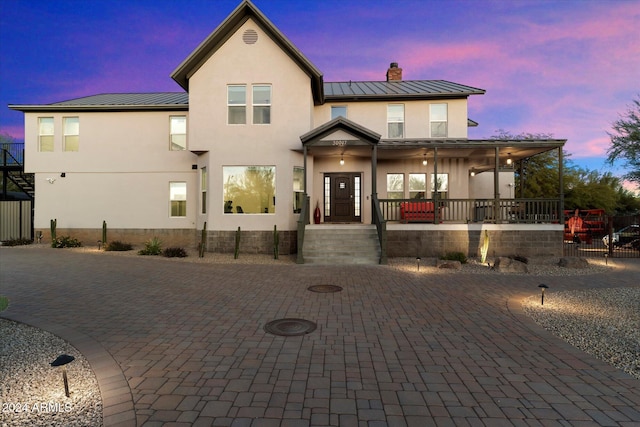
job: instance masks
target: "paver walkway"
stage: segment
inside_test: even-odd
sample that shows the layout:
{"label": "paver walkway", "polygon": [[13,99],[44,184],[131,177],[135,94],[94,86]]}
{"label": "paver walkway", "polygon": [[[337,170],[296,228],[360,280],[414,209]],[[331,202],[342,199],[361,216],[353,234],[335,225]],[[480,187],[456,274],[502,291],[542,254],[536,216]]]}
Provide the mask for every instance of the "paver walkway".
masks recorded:
{"label": "paver walkway", "polygon": [[[454,425],[459,426],[553,426],[640,425],[640,381],[556,339],[521,313],[520,299],[539,293],[540,277],[454,274],[421,275],[380,266],[232,265],[183,263],[162,259],[74,253],[63,250],[1,248],[1,290],[12,302],[2,316],[39,326],[71,341],[89,360],[100,382],[106,426],[323,426],[360,427]],[[544,279],[553,291],[583,288],[640,286],[640,264],[631,260],[614,273]],[[318,328],[306,336],[280,337],[263,332],[267,321],[294,316],[317,322]],[[312,293],[308,285],[342,285],[340,293]]]}

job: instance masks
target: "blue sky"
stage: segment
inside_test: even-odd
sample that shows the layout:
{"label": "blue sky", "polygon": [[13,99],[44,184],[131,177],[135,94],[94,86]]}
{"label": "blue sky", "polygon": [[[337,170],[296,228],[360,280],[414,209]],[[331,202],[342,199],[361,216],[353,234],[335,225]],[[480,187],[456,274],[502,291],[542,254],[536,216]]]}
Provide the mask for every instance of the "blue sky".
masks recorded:
{"label": "blue sky", "polygon": [[[500,128],[511,132],[550,133],[557,138],[569,139],[566,148],[575,164],[593,170],[621,173],[619,166],[609,167],[605,164],[611,126],[640,93],[640,0],[556,0],[552,1],[454,0],[253,0],[257,7],[323,72],[325,81],[383,80],[390,62],[398,62],[406,79],[443,79],[485,89],[487,94],[469,98],[469,116],[481,125],[470,129],[470,138],[490,137]],[[187,55],[240,3],[235,0],[0,0],[0,132],[23,139],[22,114],[8,109],[6,104],[31,104],[48,103],[104,92],[145,92],[182,90],[169,76]]]}

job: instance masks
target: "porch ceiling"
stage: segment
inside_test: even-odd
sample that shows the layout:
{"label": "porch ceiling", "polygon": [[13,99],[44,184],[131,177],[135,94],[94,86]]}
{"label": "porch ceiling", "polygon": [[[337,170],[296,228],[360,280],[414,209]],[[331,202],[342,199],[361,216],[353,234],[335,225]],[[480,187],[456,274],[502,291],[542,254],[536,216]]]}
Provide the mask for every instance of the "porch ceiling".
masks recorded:
{"label": "porch ceiling", "polygon": [[[474,168],[478,171],[493,169],[495,160],[495,147],[499,148],[500,164],[504,165],[509,157],[514,162],[564,146],[565,140],[409,140],[383,140],[378,143],[377,160],[394,160],[409,159],[422,160],[426,154],[426,159],[433,162],[435,147],[439,159],[450,158],[467,158],[469,162],[469,167]],[[338,158],[343,156],[347,158],[352,157],[371,158],[372,146],[354,145],[344,146],[314,146],[308,148],[308,153],[313,156],[334,157]]]}

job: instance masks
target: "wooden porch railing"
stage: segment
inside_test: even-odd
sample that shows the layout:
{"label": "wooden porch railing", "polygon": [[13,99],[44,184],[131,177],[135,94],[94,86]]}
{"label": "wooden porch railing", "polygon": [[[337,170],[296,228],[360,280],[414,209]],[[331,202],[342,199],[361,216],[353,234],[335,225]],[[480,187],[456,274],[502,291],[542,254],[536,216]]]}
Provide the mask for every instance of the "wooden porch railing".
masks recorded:
{"label": "wooden porch railing", "polygon": [[[406,223],[412,222],[433,223],[467,223],[480,222],[503,223],[559,223],[563,221],[559,199],[439,199],[437,203],[439,209],[435,213],[432,199],[379,199],[379,206],[384,220]],[[421,206],[426,206],[423,212]]]}

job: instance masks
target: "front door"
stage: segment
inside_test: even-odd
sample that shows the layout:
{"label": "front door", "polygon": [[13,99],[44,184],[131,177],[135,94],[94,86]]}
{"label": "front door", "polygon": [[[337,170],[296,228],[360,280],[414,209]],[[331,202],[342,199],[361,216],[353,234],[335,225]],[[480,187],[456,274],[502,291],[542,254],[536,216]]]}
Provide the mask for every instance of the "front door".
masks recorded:
{"label": "front door", "polygon": [[361,175],[358,173],[327,173],[325,176],[325,222],[361,222]]}

